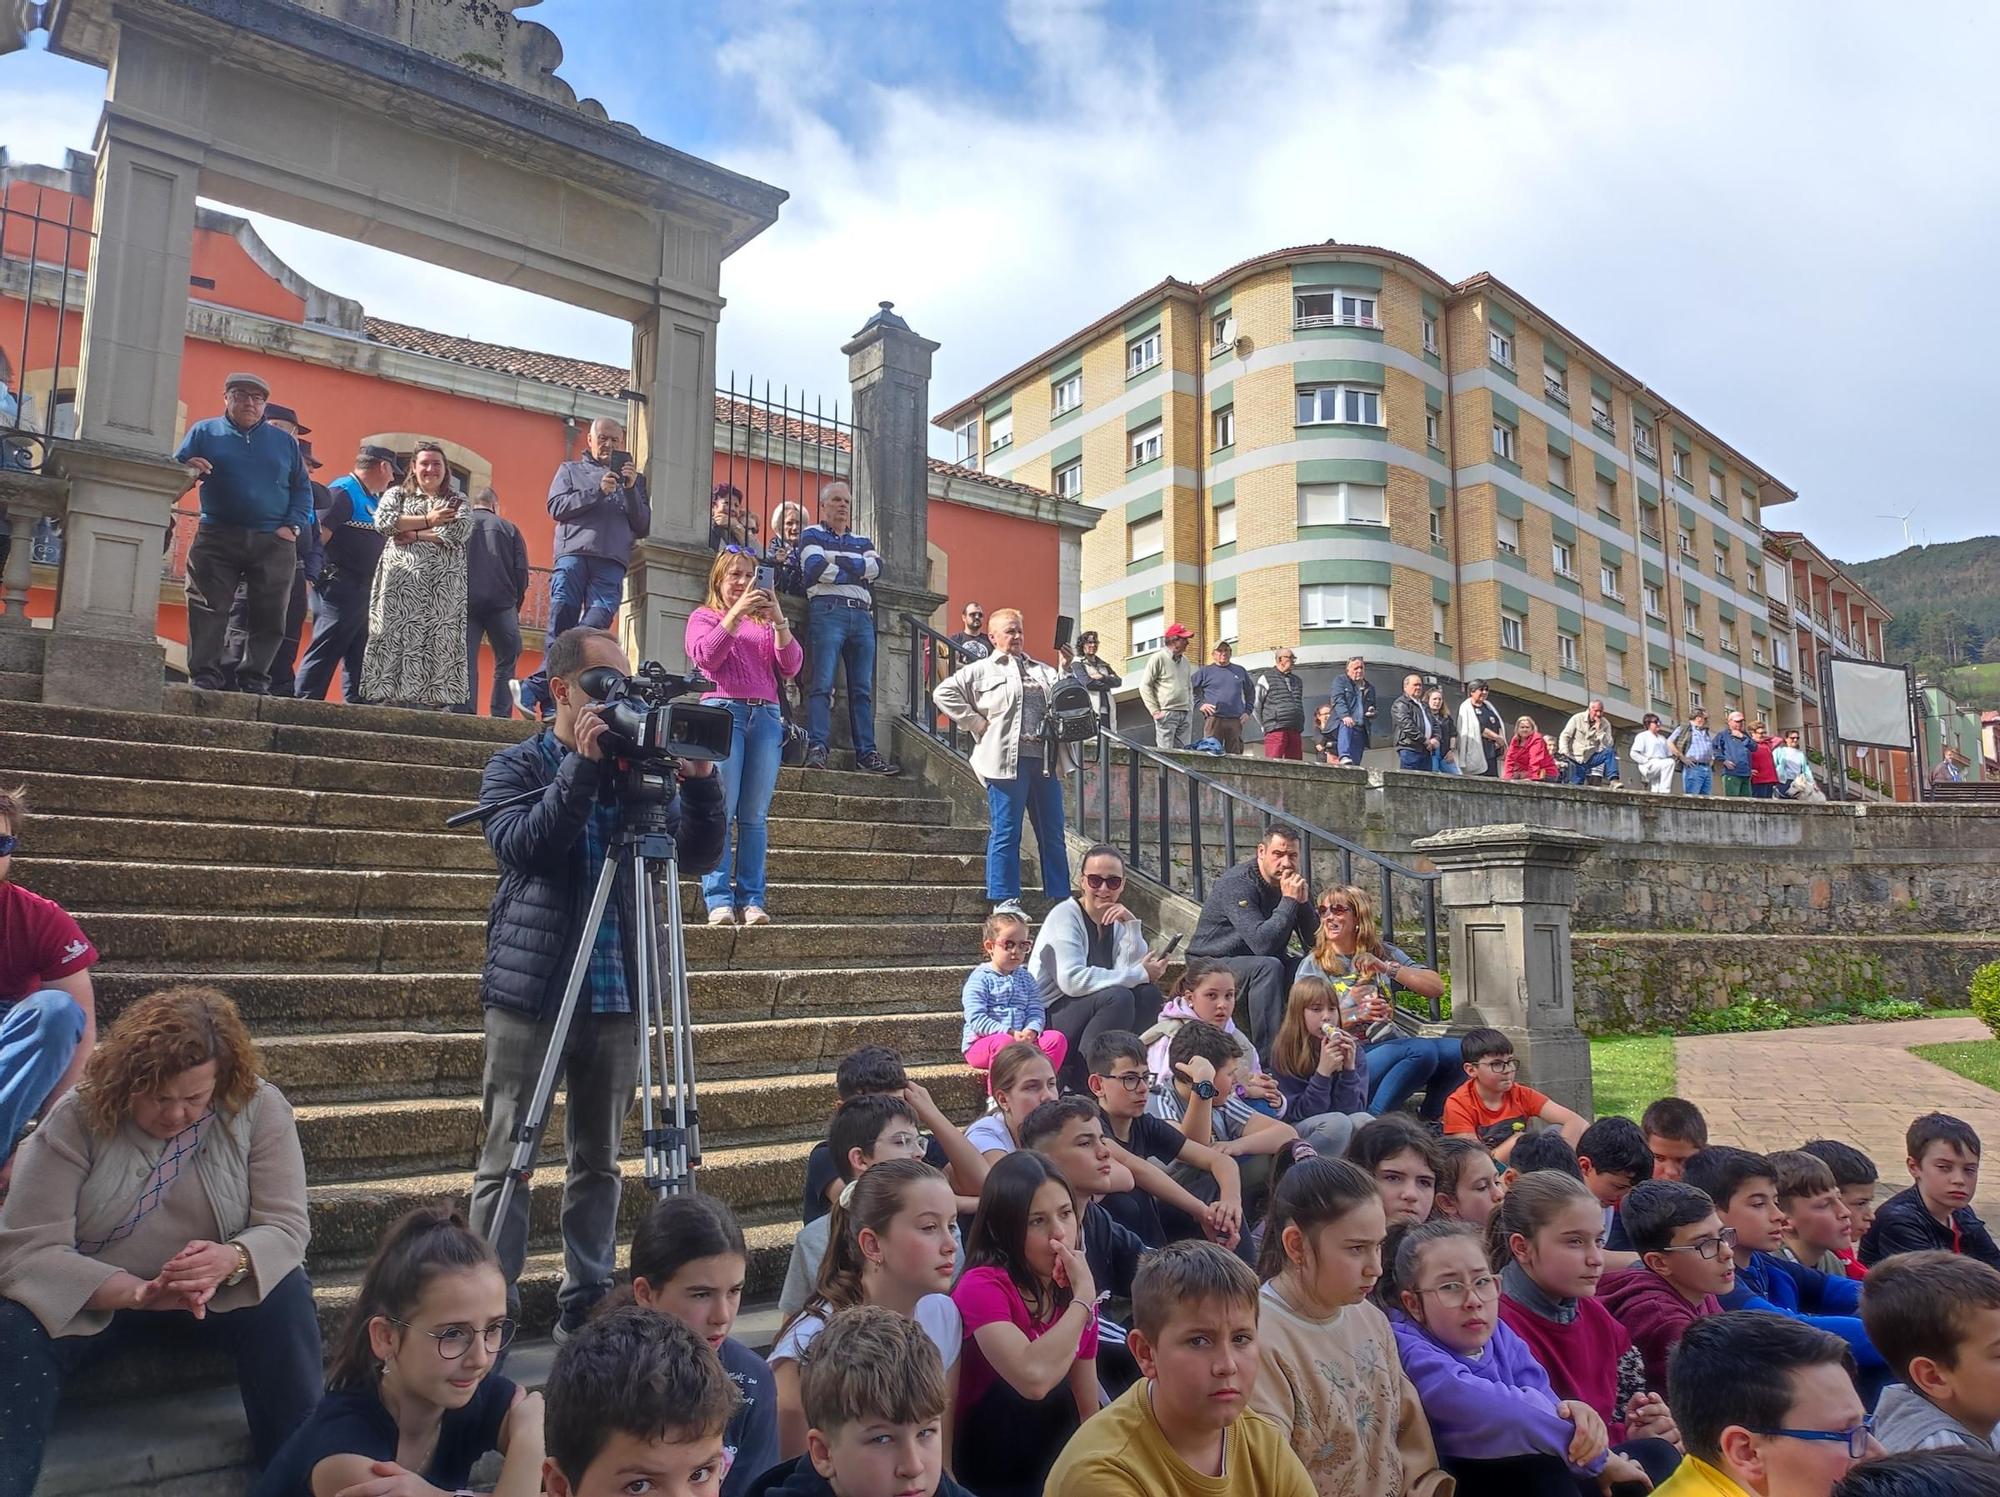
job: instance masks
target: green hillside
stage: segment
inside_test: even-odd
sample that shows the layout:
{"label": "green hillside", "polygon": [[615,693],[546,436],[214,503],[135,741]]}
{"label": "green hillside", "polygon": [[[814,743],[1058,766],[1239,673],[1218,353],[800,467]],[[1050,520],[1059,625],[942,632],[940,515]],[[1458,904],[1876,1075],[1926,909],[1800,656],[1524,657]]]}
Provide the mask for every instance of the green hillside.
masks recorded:
{"label": "green hillside", "polygon": [[[1912,548],[1871,561],[1843,564],[1849,572],[1896,615],[1886,638],[1891,659],[1917,661],[1935,671],[2000,661],[2000,535]],[[1967,682],[1980,705],[2000,706],[2000,700],[1984,701],[1993,691],[1984,680],[2000,672],[1969,672]]]}

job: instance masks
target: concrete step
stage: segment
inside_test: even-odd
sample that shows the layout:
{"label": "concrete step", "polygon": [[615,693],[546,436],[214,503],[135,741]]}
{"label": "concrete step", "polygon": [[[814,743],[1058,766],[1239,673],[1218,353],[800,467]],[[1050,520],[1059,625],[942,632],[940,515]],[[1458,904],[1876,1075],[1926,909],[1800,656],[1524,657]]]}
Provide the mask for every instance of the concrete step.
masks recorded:
{"label": "concrete step", "polygon": [[[265,1075],[296,1104],[471,1095],[479,1090],[484,1046],[483,1033],[476,1029],[442,1033],[401,1030],[373,1030],[335,1034],[282,1035],[259,1040]],[[846,1054],[863,1045],[878,1044],[896,1048],[910,1066],[955,1063],[963,1020],[959,1010],[925,1013],[806,1017],[695,1025],[695,1053],[698,1078],[787,1077],[832,1071]]]}
{"label": "concrete step", "polygon": [[[475,1157],[481,1135],[480,1104],[476,1085],[458,1095],[298,1105],[296,1119],[310,1179],[359,1180],[416,1172],[466,1170]],[[745,1147],[821,1139],[834,1102],[830,1061],[825,1072],[722,1080],[697,1068],[697,1097],[705,1140],[729,1140],[732,1153]],[[975,1118],[985,1101],[980,1076],[960,1061],[952,1065],[911,1069],[949,1116]],[[539,1163],[560,1174],[567,1098],[559,1091],[552,1105]],[[623,1153],[629,1158],[639,1155],[641,1118],[636,1106],[626,1125]]]}
{"label": "concrete step", "polygon": [[[339,918],[99,912],[71,910],[111,965],[184,971],[265,971],[464,972],[479,969],[485,953],[484,920]],[[685,936],[691,971],[849,966],[860,960],[886,963],[909,958],[978,960],[981,921],[910,923],[773,924],[759,927],[689,925]]]}
{"label": "concrete step", "polygon": [[[481,1028],[478,972],[404,973],[127,969],[110,962],[92,970],[101,1024],[107,1024],[133,1000],[162,988],[192,981],[222,988],[235,1001],[255,1035],[295,1037],[359,1031],[476,1032]],[[895,1015],[916,1012],[957,1012],[958,998],[975,953],[945,964],[692,971],[689,976],[691,1005],[698,1024],[764,1021],[792,1023],[842,1014]]]}
{"label": "concrete step", "polygon": [[[38,673],[0,671],[0,700],[12,703],[36,703],[40,699],[42,678]],[[15,709],[10,707],[9,712],[10,718]]]}

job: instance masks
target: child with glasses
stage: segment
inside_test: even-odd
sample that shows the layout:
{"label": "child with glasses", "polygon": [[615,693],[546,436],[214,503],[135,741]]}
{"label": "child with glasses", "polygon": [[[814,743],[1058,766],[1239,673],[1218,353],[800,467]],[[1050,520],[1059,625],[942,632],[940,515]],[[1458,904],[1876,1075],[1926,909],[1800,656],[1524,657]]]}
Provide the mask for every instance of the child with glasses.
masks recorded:
{"label": "child with glasses", "polygon": [[1474,1028],[1460,1039],[1463,1068],[1468,1080],[1445,1101],[1442,1130],[1449,1135],[1473,1135],[1486,1145],[1498,1163],[1507,1164],[1518,1138],[1538,1122],[1557,1129],[1573,1149],[1587,1127],[1587,1120],[1531,1087],[1516,1081],[1520,1065],[1511,1040],[1496,1028]]}
{"label": "child with glasses", "polygon": [[1068,1052],[1068,1041],[1062,1033],[1048,1028],[1048,1016],[1039,985],[1026,963],[1034,944],[1027,921],[1018,914],[998,912],[986,918],[981,941],[988,960],[970,971],[960,995],[964,1017],[961,1045],[968,1066],[988,1072],[997,1053],[1012,1042],[1033,1042],[1059,1073]]}
{"label": "child with glasses", "polygon": [[[1198,1195],[1169,1178],[1172,1193],[1126,1192],[1107,1194],[1102,1201],[1109,1214],[1151,1246],[1159,1246],[1171,1237],[1205,1234],[1233,1246],[1243,1221],[1241,1175],[1235,1160],[1206,1143],[1188,1138],[1178,1126],[1148,1111],[1149,1096],[1159,1077],[1146,1066],[1146,1048],[1137,1034],[1113,1029],[1097,1037],[1088,1050],[1089,1092],[1098,1104],[1107,1139],[1130,1157],[1148,1160],[1164,1168],[1182,1164],[1206,1174],[1212,1183]],[[1213,1195],[1213,1204],[1205,1203],[1203,1195]]]}
{"label": "child with glasses", "polygon": [[1643,1359],[1646,1385],[1657,1390],[1666,1386],[1670,1355],[1690,1325],[1722,1312],[1720,1298],[1735,1288],[1734,1231],[1723,1225],[1709,1196],[1697,1187],[1678,1181],[1652,1181],[1636,1186],[1621,1205],[1620,1218],[1640,1263],[1634,1268],[1604,1276],[1597,1297],[1630,1334]]}
{"label": "child with glasses", "polygon": [[496,1449],[505,1456],[496,1493],[517,1497],[540,1492],[543,1457],[543,1401],[493,1370],[517,1327],[507,1316],[506,1285],[492,1249],[453,1208],[441,1204],[412,1209],[391,1225],[376,1249],[332,1352],[326,1397],[277,1453],[255,1489],[255,1497],[324,1497],[351,1490],[465,1489],[474,1463]]}

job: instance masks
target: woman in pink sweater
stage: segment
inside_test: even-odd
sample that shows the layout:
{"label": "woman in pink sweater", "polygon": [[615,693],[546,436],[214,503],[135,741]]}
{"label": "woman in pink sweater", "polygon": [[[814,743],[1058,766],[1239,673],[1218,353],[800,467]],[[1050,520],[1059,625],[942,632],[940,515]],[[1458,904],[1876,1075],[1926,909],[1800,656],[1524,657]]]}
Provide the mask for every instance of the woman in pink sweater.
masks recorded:
{"label": "woman in pink sweater", "polygon": [[691,613],[684,646],[691,665],[714,682],[714,691],[703,701],[728,709],[735,724],[733,752],[719,765],[731,829],[719,866],[701,880],[710,925],[734,924],[739,908],[745,925],[767,924],[765,872],[768,810],[777,779],[783,743],[783,720],[778,704],[781,681],[797,675],[804,655],[773,593],[756,586],[758,562],[754,553],[730,548],[718,554],[711,568],[705,604]]}

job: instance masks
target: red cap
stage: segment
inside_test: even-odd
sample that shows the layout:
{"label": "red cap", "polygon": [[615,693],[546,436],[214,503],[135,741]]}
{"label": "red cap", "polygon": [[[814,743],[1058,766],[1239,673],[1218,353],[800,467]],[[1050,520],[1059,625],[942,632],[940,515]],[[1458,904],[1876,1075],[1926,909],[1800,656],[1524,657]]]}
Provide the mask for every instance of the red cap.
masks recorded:
{"label": "red cap", "polygon": [[1192,633],[1187,627],[1179,623],[1174,623],[1167,626],[1164,632],[1164,639],[1192,639]]}

